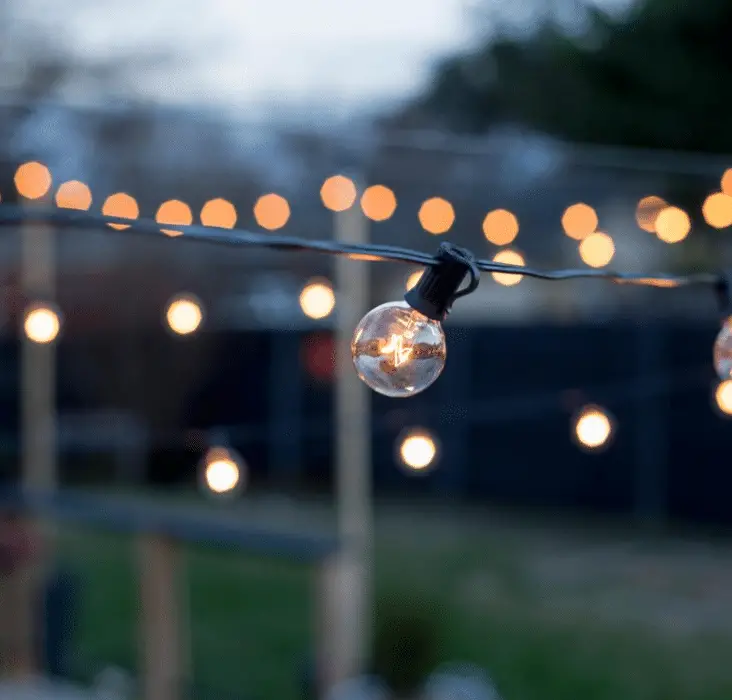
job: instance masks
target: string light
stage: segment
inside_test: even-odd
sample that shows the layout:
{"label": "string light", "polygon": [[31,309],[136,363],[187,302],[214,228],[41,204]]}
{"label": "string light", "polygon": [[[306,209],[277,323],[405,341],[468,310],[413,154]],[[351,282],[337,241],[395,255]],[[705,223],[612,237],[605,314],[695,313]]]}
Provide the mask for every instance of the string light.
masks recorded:
{"label": "string light", "polygon": [[608,413],[603,409],[597,406],[588,406],[581,410],[574,422],[574,434],[579,445],[583,448],[589,450],[597,450],[607,445],[612,435],[613,429],[613,423]]}
{"label": "string light", "polygon": [[688,235],[691,229],[691,220],[687,213],[678,207],[667,207],[658,214],[655,224],[656,233],[659,239],[670,244],[677,243],[685,239]]}
{"label": "string light", "polygon": [[[260,246],[293,252],[306,251],[349,256],[353,258],[418,264],[424,268],[418,282],[405,293],[404,301],[381,305],[365,316],[355,330],[351,347],[357,373],[373,389],[388,396],[411,396],[425,389],[435,381],[443,369],[447,353],[441,325],[456,299],[471,293],[477,288],[481,271],[551,281],[585,279],[600,279],[641,286],[670,287],[707,286],[716,289],[723,311],[723,324],[714,346],[714,366],[721,380],[732,380],[732,306],[729,280],[725,274],[703,272],[682,276],[630,274],[598,269],[541,270],[494,260],[476,259],[469,251],[444,242],[435,255],[393,246],[347,244],[333,241],[311,240],[240,230],[226,231],[192,225],[182,225],[179,232],[182,238],[232,247],[243,246]],[[159,222],[139,219],[131,222],[129,209],[121,216],[104,216],[66,209],[34,210],[31,216],[23,207],[1,204],[0,209],[0,225],[14,226],[30,220],[59,227],[97,229],[104,226],[127,227],[134,233],[148,235],[165,233]],[[613,257],[614,247],[609,236],[595,232],[580,242],[580,248],[598,240],[608,243],[604,258]],[[123,194],[125,205],[136,204],[128,195]],[[104,206],[110,210],[109,198]]]}
{"label": "string light", "polygon": [[[156,219],[157,223],[189,225],[193,222],[193,215],[191,209],[186,203],[179,200],[169,200],[161,204],[156,214]],[[171,237],[182,236],[181,230],[171,229],[161,229],[162,232]]]}
{"label": "string light", "polygon": [[179,295],[169,302],[166,311],[166,320],[170,330],[179,335],[189,335],[195,332],[200,326],[203,320],[203,315],[202,304],[198,299],[191,295]]}
{"label": "string light", "polygon": [[61,183],[55,197],[57,207],[75,209],[84,211],[90,208],[92,201],[92,196],[89,188],[85,183],[75,180]]}
{"label": "string light", "polygon": [[[139,216],[139,207],[136,200],[130,195],[126,193],[120,192],[110,195],[105,201],[102,208],[102,214],[107,217],[112,217],[124,219],[137,219]],[[116,230],[123,230],[129,228],[129,224],[111,223],[106,224]]]}
{"label": "string light", "polygon": [[429,432],[421,429],[411,429],[399,439],[399,454],[402,464],[414,472],[423,472],[433,465],[437,454],[437,445],[435,440]]}
{"label": "string light", "polygon": [[60,314],[57,309],[49,305],[41,303],[37,303],[29,307],[24,314],[24,332],[27,338],[31,341],[38,344],[48,344],[54,341],[60,332],[61,324]]}
{"label": "string light", "polygon": [[199,470],[202,486],[205,492],[219,497],[224,496],[231,496],[243,489],[246,472],[246,465],[243,459],[237,452],[230,448],[217,446],[209,449],[204,456]]}
{"label": "string light", "polygon": [[304,287],[299,298],[299,302],[302,310],[305,315],[312,319],[318,320],[323,319],[330,315],[335,306],[335,296],[330,283],[323,281],[313,281]]}
{"label": "string light", "polygon": [[715,399],[718,410],[725,415],[732,415],[732,380],[725,380],[727,381],[720,382],[715,391]]}

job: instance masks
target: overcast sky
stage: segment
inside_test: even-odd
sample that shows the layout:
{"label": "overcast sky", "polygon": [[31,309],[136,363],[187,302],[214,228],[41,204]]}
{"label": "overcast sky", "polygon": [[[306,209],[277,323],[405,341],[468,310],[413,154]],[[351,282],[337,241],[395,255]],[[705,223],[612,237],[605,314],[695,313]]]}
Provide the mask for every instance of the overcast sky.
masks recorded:
{"label": "overcast sky", "polygon": [[309,100],[322,94],[362,100],[413,91],[428,78],[430,63],[438,54],[467,41],[462,0],[185,0],[177,2],[170,0],[103,0],[69,16],[67,39],[78,50],[97,52],[130,46],[160,47],[171,46],[188,53],[192,59],[169,74],[162,85],[160,81],[144,86],[169,100],[195,102],[204,97],[235,105],[252,99]]}
{"label": "overcast sky", "polygon": [[[411,95],[428,81],[435,59],[469,42],[474,35],[466,9],[481,1],[495,16],[508,17],[519,23],[530,22],[537,12],[553,6],[572,18],[579,0],[388,0],[68,0],[12,0],[15,16],[34,23],[45,23],[56,39],[64,40],[73,50],[96,55],[128,49],[169,52],[186,57],[165,72],[142,81],[138,88],[164,102],[221,104],[235,106],[272,101],[297,103],[323,101],[354,103],[368,106],[370,102]],[[589,0],[597,4],[616,7],[632,0]]]}

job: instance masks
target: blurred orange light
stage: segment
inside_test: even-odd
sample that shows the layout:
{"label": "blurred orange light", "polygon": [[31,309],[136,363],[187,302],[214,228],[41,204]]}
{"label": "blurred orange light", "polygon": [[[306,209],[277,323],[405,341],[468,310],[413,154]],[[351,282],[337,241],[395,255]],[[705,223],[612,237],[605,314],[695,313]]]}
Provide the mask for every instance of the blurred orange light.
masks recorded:
{"label": "blurred orange light", "polygon": [[488,213],[484,219],[482,228],[485,236],[488,241],[496,245],[507,245],[514,241],[519,231],[519,223],[515,215],[509,211],[504,209],[497,209]]}
{"label": "blurred orange light", "polygon": [[318,320],[323,319],[330,315],[334,308],[336,303],[334,292],[329,282],[325,280],[323,281],[314,281],[305,286],[301,292],[299,299],[300,305],[304,314],[310,318]]}
{"label": "blurred orange light", "polygon": [[703,203],[702,211],[704,219],[710,226],[720,229],[728,227],[732,224],[732,197],[722,192],[710,194]]}
{"label": "blurred orange light", "polygon": [[[110,195],[105,201],[102,208],[102,214],[106,216],[110,216],[128,219],[136,219],[139,215],[139,208],[135,199],[128,194],[120,192]],[[127,229],[130,226],[122,224],[111,223],[107,224],[112,228],[119,230]]]}
{"label": "blurred orange light", "polygon": [[290,207],[288,201],[283,197],[274,193],[270,193],[259,197],[254,207],[254,217],[260,227],[269,230],[276,230],[285,226],[290,217]]}
{"label": "blurred orange light", "polygon": [[581,240],[596,231],[599,222],[597,214],[594,208],[584,203],[577,203],[568,207],[563,214],[561,222],[564,230],[567,236],[576,240]]}
{"label": "blurred orange light", "polygon": [[[512,250],[501,250],[493,257],[493,262],[507,264],[517,266],[525,266],[525,259],[517,252]],[[523,279],[523,275],[508,273],[498,273],[494,272],[492,275],[495,281],[504,286],[513,286],[518,284]]]}
{"label": "blurred orange light", "polygon": [[728,168],[725,172],[722,177],[721,182],[721,188],[722,192],[732,197],[732,168]]}
{"label": "blurred orange light", "polygon": [[668,203],[660,197],[654,196],[648,196],[641,199],[638,204],[636,211],[636,220],[638,225],[641,229],[651,233],[655,233],[657,218],[662,210],[668,207]]}
{"label": "blurred orange light", "polygon": [[[186,203],[179,200],[168,200],[161,204],[156,214],[156,222],[164,224],[191,225],[193,219],[193,215],[191,209]],[[173,237],[182,235],[182,231],[166,229],[160,229],[167,235]]]}
{"label": "blurred orange light", "polygon": [[46,166],[38,162],[33,161],[25,163],[19,166],[15,174],[14,180],[17,191],[23,197],[34,200],[44,197],[50,189],[52,182],[50,171]]}
{"label": "blurred orange light", "polygon": [[732,380],[727,380],[720,383],[715,390],[715,399],[718,409],[723,413],[727,415],[732,415]]}
{"label": "blurred orange light", "polygon": [[658,238],[663,241],[670,244],[679,242],[685,239],[688,235],[691,229],[691,221],[687,213],[678,207],[666,207],[658,216],[656,220],[656,230]]}
{"label": "blurred orange light", "polygon": [[375,221],[384,221],[390,218],[394,214],[397,204],[396,198],[392,190],[382,185],[374,185],[367,188],[364,192],[361,198],[361,207],[365,215],[369,218]]}
{"label": "blurred orange light", "polygon": [[405,291],[408,291],[415,287],[421,278],[423,274],[423,270],[418,270],[411,273],[408,278],[405,284]]}
{"label": "blurred orange light", "polygon": [[166,320],[169,327],[173,332],[179,335],[189,335],[195,332],[200,327],[203,320],[203,310],[201,302],[191,295],[180,295],[170,302],[166,310]]}
{"label": "blurred orange light", "polygon": [[427,200],[421,205],[418,215],[419,220],[423,228],[430,233],[437,235],[447,232],[452,226],[455,219],[455,215],[453,207],[451,203],[444,199],[439,197],[435,197]]}
{"label": "blurred orange light", "polygon": [[225,199],[218,198],[207,201],[201,209],[200,218],[203,225],[207,226],[231,229],[235,226],[237,219],[237,211],[233,204]]}
{"label": "blurred orange light", "polygon": [[602,267],[608,264],[614,256],[615,250],[613,239],[607,234],[600,232],[594,232],[585,238],[580,242],[579,249],[580,256],[584,263],[591,267],[596,268]]}
{"label": "blurred orange light", "polygon": [[55,196],[56,203],[58,207],[80,210],[86,211],[90,208],[92,201],[92,197],[91,192],[88,186],[82,182],[75,180],[62,183]]}
{"label": "blurred orange light", "polygon": [[325,180],[321,188],[320,193],[322,201],[325,207],[335,212],[344,211],[353,206],[357,196],[357,191],[354,182],[348,178],[342,175],[335,175]]}

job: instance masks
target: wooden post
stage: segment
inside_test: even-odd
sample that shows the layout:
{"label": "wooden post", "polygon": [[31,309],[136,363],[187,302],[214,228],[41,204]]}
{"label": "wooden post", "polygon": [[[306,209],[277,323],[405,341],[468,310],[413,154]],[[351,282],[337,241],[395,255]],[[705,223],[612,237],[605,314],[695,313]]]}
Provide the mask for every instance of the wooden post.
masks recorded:
{"label": "wooden post", "polygon": [[[336,355],[336,467],[338,528],[342,551],[335,562],[326,569],[330,583],[328,591],[333,600],[327,604],[332,612],[330,630],[334,658],[330,666],[333,682],[362,673],[369,653],[371,616],[370,587],[372,521],[370,391],[358,378],[354,370],[350,346],[355,327],[369,308],[369,268],[364,262],[354,262],[343,257],[336,260],[337,324]],[[350,209],[335,214],[335,236],[338,241],[359,244],[366,243],[369,237],[368,222],[355,202]]]}
{"label": "wooden post", "polygon": [[179,597],[179,548],[172,540],[153,534],[142,534],[139,541],[140,555],[141,633],[140,646],[142,654],[143,700],[180,700],[185,697],[188,674],[187,664],[190,656],[183,650],[189,639],[185,628],[186,616],[181,609]]}
{"label": "wooden post", "polygon": [[[56,487],[55,347],[54,343],[42,344],[34,343],[23,334],[21,342],[20,422],[21,426],[21,481],[24,491],[53,491]],[[39,674],[43,661],[39,656],[42,640],[38,639],[41,595],[47,568],[48,553],[52,550],[52,529],[47,523],[22,518],[18,523],[17,538],[28,545],[28,554],[6,579],[3,592],[5,610],[6,640],[10,674],[17,678],[24,678]],[[21,282],[24,299],[50,301],[55,287],[55,252],[52,229],[32,222],[21,226]],[[25,200],[22,204],[29,209],[43,203],[42,199],[37,201]]]}

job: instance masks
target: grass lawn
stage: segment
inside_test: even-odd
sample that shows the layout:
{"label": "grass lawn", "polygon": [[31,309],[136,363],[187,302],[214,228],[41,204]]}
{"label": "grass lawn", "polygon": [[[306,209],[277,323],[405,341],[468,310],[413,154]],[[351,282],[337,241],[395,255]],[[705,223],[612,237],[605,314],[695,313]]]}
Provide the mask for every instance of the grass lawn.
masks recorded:
{"label": "grass lawn", "polygon": [[[475,662],[487,669],[506,700],[731,700],[732,688],[732,550],[725,545],[671,541],[645,541],[625,536],[493,520],[478,516],[409,512],[393,507],[382,512],[378,520],[376,542],[376,583],[379,599],[405,593],[431,606],[441,627],[443,659]],[[299,566],[205,550],[187,552],[192,623],[195,685],[223,692],[217,697],[293,700],[299,696],[301,666],[309,651],[311,574]],[[66,530],[60,539],[63,558],[73,562],[84,580],[83,609],[78,631],[79,658],[89,673],[108,663],[135,669],[137,658],[136,627],[135,548],[123,538]]]}

